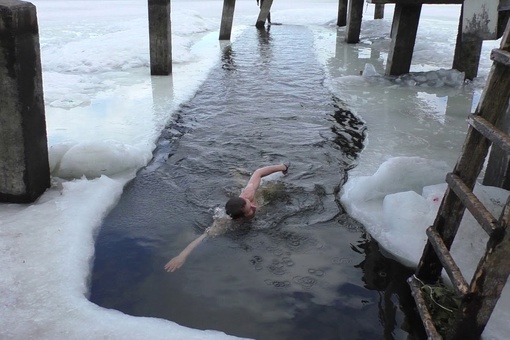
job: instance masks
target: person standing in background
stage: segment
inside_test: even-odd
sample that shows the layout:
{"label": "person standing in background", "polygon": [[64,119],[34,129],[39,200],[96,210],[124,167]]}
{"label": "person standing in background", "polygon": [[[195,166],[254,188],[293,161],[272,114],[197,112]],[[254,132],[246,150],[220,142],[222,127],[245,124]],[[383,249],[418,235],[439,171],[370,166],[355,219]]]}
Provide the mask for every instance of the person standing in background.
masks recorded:
{"label": "person standing in background", "polygon": [[[264,0],[256,0],[257,2],[257,6],[258,4],[260,8],[261,8],[264,2]],[[269,11],[267,18],[268,24],[271,25],[271,15]]]}

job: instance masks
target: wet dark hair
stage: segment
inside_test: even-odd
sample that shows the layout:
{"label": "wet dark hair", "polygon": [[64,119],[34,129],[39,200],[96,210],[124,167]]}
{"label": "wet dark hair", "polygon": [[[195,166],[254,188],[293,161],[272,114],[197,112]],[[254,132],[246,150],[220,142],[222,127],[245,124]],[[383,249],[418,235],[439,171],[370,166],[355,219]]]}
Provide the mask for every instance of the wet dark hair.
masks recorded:
{"label": "wet dark hair", "polygon": [[236,218],[244,217],[244,214],[243,209],[246,204],[246,202],[243,198],[239,197],[233,197],[228,200],[225,206],[225,210],[228,215],[233,219],[238,219]]}

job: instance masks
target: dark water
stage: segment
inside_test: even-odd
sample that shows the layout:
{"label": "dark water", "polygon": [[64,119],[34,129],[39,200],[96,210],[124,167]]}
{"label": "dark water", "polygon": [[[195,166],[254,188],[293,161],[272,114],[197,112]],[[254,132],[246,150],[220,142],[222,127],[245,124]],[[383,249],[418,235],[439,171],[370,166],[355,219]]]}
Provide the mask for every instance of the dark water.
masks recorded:
{"label": "dark water", "polygon": [[[360,225],[344,213],[338,201],[338,192],[363,145],[365,127],[338,98],[333,97],[323,85],[324,75],[314,56],[312,35],[306,28],[295,26],[276,26],[269,31],[249,29],[231,45],[223,46],[222,58],[194,98],[180,109],[175,118],[163,132],[152,162],[127,186],[119,203],[104,221],[97,238],[90,299],[97,304],[133,315],[165,318],[189,327],[220,330],[233,335],[261,339],[402,339],[421,333],[420,322],[413,310],[414,304],[405,280],[413,271],[381,255],[375,242],[369,239]],[[229,197],[238,195],[248,180],[250,172],[263,165],[276,164],[286,160],[293,162],[287,177],[277,176],[261,186],[261,191],[265,205],[259,209],[254,219],[239,226],[238,230],[205,241],[191,254],[183,268],[173,273],[166,273],[162,266],[211,224],[214,207],[222,207]]]}

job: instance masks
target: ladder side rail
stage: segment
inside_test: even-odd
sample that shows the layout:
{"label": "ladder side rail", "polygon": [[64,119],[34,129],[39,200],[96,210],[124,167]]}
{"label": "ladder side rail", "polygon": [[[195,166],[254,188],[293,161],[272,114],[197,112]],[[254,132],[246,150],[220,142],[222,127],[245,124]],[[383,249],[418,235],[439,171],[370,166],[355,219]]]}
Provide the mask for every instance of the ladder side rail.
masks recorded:
{"label": "ladder side rail", "polygon": [[464,339],[482,336],[481,335],[492,313],[509,277],[510,271],[510,197],[509,197],[501,215],[499,222],[502,227],[499,231],[489,239],[485,254],[480,261],[474,275],[470,285],[470,293],[462,299],[457,318],[459,321],[451,337],[453,339]]}
{"label": "ladder side rail", "polygon": [[428,337],[428,339],[442,340],[442,337],[437,330],[434,323],[431,315],[428,310],[426,302],[424,298],[423,292],[421,289],[421,283],[415,276],[411,276],[407,281],[411,289],[412,294],[417,306],[418,311],[422,320],[422,322]]}
{"label": "ladder side rail", "polygon": [[486,232],[489,236],[492,235],[499,226],[497,219],[488,210],[485,206],[467,186],[461,181],[459,177],[453,174],[449,173],[446,178],[446,180],[449,185],[480,225]]}
{"label": "ladder side rail", "polygon": [[[498,63],[494,63],[489,74],[485,88],[475,111],[475,115],[480,115],[489,122],[496,124],[500,116],[506,112],[510,95],[510,68]],[[470,127],[468,131],[461,155],[452,173],[459,176],[468,188],[472,191],[488,151],[490,141],[474,128]],[[433,226],[443,239],[446,247],[450,249],[466,208],[451,188],[447,188],[446,192],[435,220]],[[416,276],[425,281],[437,281],[441,274],[442,266],[438,257],[428,240],[416,271]],[[510,21],[501,40],[501,50],[510,51]],[[495,98],[486,97],[495,93],[500,94]]]}

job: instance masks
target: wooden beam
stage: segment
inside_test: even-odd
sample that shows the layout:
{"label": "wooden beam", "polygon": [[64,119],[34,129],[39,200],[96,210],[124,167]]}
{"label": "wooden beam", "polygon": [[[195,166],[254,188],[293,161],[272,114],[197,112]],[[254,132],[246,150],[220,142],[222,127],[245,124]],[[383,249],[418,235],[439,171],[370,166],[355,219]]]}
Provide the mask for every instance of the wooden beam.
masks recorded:
{"label": "wooden beam", "polygon": [[510,52],[499,49],[493,49],[491,52],[490,58],[494,61],[507,66],[510,67]]}
{"label": "wooden beam", "polygon": [[468,123],[474,127],[486,137],[495,145],[499,148],[510,154],[510,136],[500,130],[494,125],[489,122],[481,116],[470,115],[468,118]]}
{"label": "wooden beam", "polygon": [[427,236],[435,250],[445,269],[449,277],[452,282],[454,288],[458,294],[463,296],[468,293],[469,289],[468,285],[461,272],[459,268],[456,264],[449,251],[446,247],[439,234],[430,226],[426,231]]}
{"label": "wooden beam", "polygon": [[411,63],[422,5],[405,5],[397,4],[395,7],[391,35],[391,42],[385,74],[395,76],[401,75],[409,72]]}
{"label": "wooden beam", "polygon": [[496,232],[499,226],[497,220],[483,204],[463,182],[457,175],[449,173],[446,178],[446,181],[457,196],[463,203],[480,225],[486,232],[490,236]]}
{"label": "wooden beam", "polygon": [[234,12],[235,6],[235,0],[224,0],[220,29],[219,40],[230,40],[231,36],[233,21]]}

